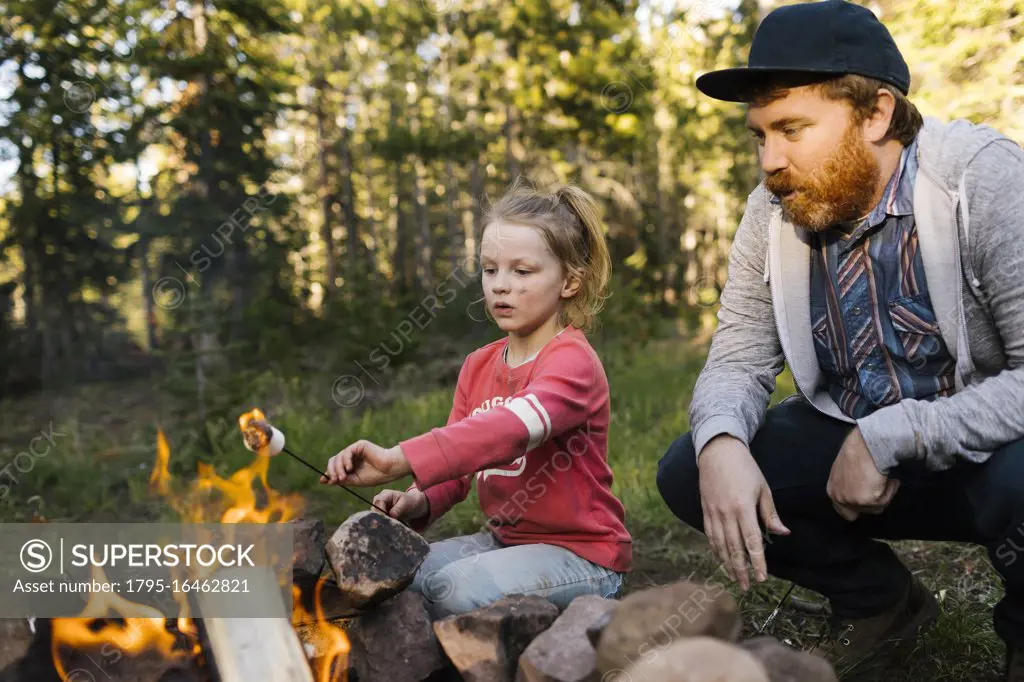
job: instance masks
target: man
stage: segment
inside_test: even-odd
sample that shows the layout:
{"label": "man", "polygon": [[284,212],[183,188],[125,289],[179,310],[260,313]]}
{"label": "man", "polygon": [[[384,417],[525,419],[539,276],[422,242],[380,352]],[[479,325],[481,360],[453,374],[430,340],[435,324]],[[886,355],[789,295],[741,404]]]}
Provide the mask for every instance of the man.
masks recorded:
{"label": "man", "polygon": [[[706,365],[695,386],[689,415],[692,431],[674,442],[659,464],[658,489],[677,517],[706,534],[712,548],[744,590],[749,587],[748,560],[758,582],[769,573],[823,594],[831,601],[835,637],[823,647],[833,660],[846,664],[895,642],[906,644],[938,616],[937,601],[879,538],[965,541],[984,544],[1007,592],[994,613],[995,630],[1008,646],[1008,681],[1024,681],[1024,151],[996,131],[960,120],[950,124],[923,119],[908,99],[910,71],[886,28],[867,9],[840,0],[784,6],[767,15],[755,35],[747,67],[706,73],[696,81],[701,92],[718,99],[748,103],[747,125],[758,141],[764,180],[750,196],[732,247],[729,276]],[[768,411],[767,402],[785,362],[791,368],[799,394]]]}

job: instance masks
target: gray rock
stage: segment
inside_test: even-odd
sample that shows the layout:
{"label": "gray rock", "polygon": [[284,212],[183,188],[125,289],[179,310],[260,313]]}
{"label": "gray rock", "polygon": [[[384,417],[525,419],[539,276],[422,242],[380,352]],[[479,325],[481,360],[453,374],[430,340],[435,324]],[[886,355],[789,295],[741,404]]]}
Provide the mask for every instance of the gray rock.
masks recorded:
{"label": "gray rock", "polygon": [[709,583],[703,585],[686,581],[682,581],[664,586],[651,588],[632,593],[621,601],[610,622],[601,634],[597,649],[599,670],[605,674],[612,670],[623,670],[652,650],[666,647],[675,640],[688,637],[710,637],[734,642],[740,633],[741,622],[735,600],[720,585]]}
{"label": "gray rock", "polygon": [[291,525],[294,530],[293,557],[293,582],[300,583],[314,583],[321,573],[326,563],[325,547],[326,543],[325,528],[323,523],[320,519],[303,518],[290,521]]}
{"label": "gray rock", "polygon": [[549,629],[543,632],[532,641],[519,659],[517,682],[599,682],[596,652],[588,637],[588,630],[611,615],[617,605],[617,601],[593,595],[586,595],[575,598]]}
{"label": "gray rock", "polygon": [[586,628],[586,635],[588,640],[595,649],[598,647],[601,635],[611,621],[614,614],[614,610],[610,610],[598,618]]}
{"label": "gray rock", "polygon": [[375,511],[367,511],[354,514],[342,524],[326,544],[327,557],[333,571],[339,594],[339,609],[365,609],[401,592],[412,582],[417,570],[429,552],[429,545],[420,535],[400,522]]}
{"label": "gray rock", "polygon": [[33,640],[34,636],[30,629],[28,621],[24,618],[12,618],[10,619],[0,619],[0,668],[3,668],[21,659],[26,653]]}
{"label": "gray rock", "polygon": [[799,651],[780,642],[773,637],[763,636],[742,642],[740,646],[754,655],[766,669],[771,682],[837,682],[838,678],[831,664],[823,658]]}
{"label": "gray rock", "polygon": [[534,638],[551,626],[559,614],[558,608],[548,600],[535,596],[512,595],[490,605],[467,613],[455,615],[435,622],[433,627],[443,649],[466,682],[513,682],[520,656]]}
{"label": "gray rock", "polygon": [[653,650],[624,670],[607,671],[604,682],[770,682],[765,670],[754,656],[741,648],[725,641],[708,637],[689,637],[672,642],[663,648]]}
{"label": "gray rock", "polygon": [[360,682],[420,682],[445,666],[446,662],[425,607],[425,599],[421,594],[407,590],[355,618],[346,630],[351,644],[349,663]]}

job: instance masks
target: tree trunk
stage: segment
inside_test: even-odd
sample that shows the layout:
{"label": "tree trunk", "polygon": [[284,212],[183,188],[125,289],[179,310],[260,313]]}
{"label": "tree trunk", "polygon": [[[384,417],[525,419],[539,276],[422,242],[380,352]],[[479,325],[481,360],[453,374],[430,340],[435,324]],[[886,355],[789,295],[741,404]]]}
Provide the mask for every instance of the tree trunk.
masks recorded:
{"label": "tree trunk", "polygon": [[324,300],[327,305],[333,299],[336,283],[332,215],[332,195],[330,184],[327,151],[326,115],[324,109],[324,101],[327,85],[323,77],[319,77],[316,84],[315,109],[314,113],[317,126],[319,175],[317,192],[320,200],[322,221],[321,228],[321,236],[324,246]]}
{"label": "tree trunk", "polygon": [[482,235],[482,226],[483,202],[485,194],[482,161],[478,156],[470,162],[469,177],[469,184],[470,202],[468,214],[468,219],[464,219],[464,233],[467,261],[472,262],[477,245],[477,241]]}
{"label": "tree trunk", "polygon": [[[397,296],[403,298],[411,289],[411,277],[408,254],[409,236],[410,227],[407,211],[410,202],[407,193],[404,163],[404,158],[400,156],[394,160],[393,176],[394,193],[396,200],[396,205],[394,209],[395,233],[395,247],[393,257],[393,269]],[[401,119],[401,113],[396,95],[390,102],[390,118],[393,126],[398,126]]]}
{"label": "tree trunk", "polygon": [[[678,277],[680,269],[680,261],[686,258],[679,242],[678,218],[680,212],[685,210],[674,194],[675,184],[671,159],[673,151],[670,127],[666,124],[660,127],[655,149],[657,170],[656,191],[656,201],[660,218],[657,228],[658,240],[663,270],[662,275],[662,304],[664,312],[669,313],[678,300]],[[655,118],[664,122],[671,118],[666,108],[661,104]]]}
{"label": "tree trunk", "polygon": [[395,248],[393,256],[393,270],[399,296],[403,296],[411,289],[407,254],[408,250],[408,222],[405,207],[408,203],[405,191],[405,180],[402,160],[397,160],[394,166],[394,184],[397,203],[395,210]]}
{"label": "tree trunk", "polygon": [[421,157],[414,156],[415,212],[417,227],[417,244],[416,257],[418,282],[423,289],[429,288],[433,279],[433,249],[426,189],[426,165]]}
{"label": "tree trunk", "polygon": [[506,168],[509,184],[513,183],[518,177],[522,170],[521,160],[522,152],[522,145],[520,141],[521,127],[519,119],[520,115],[518,110],[513,104],[506,104],[506,120],[503,127],[504,131],[506,151]]}
{"label": "tree trunk", "polygon": [[158,347],[150,267],[148,261],[151,239],[148,234],[142,233],[139,239],[139,253],[141,293],[144,307],[147,349],[152,352]]}
{"label": "tree trunk", "polygon": [[[459,186],[456,178],[452,156],[454,149],[445,155],[445,190],[447,213],[447,234],[449,246],[449,267],[454,273],[465,259],[465,238],[459,227],[458,205],[459,201]],[[444,91],[442,102],[442,119],[445,132],[451,130],[452,110],[452,88],[450,62],[451,52],[450,48],[451,40],[450,31],[448,26],[449,14],[444,12],[439,18],[444,52],[440,60]]]}
{"label": "tree trunk", "polygon": [[367,220],[365,228],[373,241],[373,248],[363,249],[364,258],[362,267],[368,282],[373,283],[378,282],[379,272],[377,254],[387,252],[386,226],[376,219],[376,207],[374,191],[375,171],[372,156],[367,146],[362,148],[362,158],[365,160],[363,164],[366,186],[367,203],[365,213]]}
{"label": "tree trunk", "polygon": [[343,123],[339,128],[338,154],[341,166],[340,178],[342,206],[346,229],[346,237],[347,259],[350,270],[349,277],[355,277],[360,271],[360,256],[362,249],[362,245],[360,237],[360,228],[355,207],[354,172],[354,163],[351,147],[351,136],[347,124],[347,115],[345,103],[343,101],[342,110]]}

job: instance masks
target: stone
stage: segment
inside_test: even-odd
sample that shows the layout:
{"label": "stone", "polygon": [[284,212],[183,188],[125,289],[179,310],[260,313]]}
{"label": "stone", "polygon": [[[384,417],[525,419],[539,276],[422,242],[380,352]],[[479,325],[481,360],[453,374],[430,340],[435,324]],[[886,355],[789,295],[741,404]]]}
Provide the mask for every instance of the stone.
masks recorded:
{"label": "stone", "polygon": [[614,610],[610,610],[593,621],[586,629],[586,635],[593,648],[597,649],[601,635],[611,621],[614,614]]}
{"label": "stone", "polygon": [[602,679],[606,682],[770,682],[766,672],[754,655],[731,643],[709,637],[687,637],[672,642],[661,648],[651,650],[641,659],[624,670],[608,671]]}
{"label": "stone", "polygon": [[26,653],[35,637],[26,618],[11,618],[9,619],[0,619],[0,668],[3,668],[21,659]]}
{"label": "stone", "polygon": [[376,511],[357,512],[340,525],[326,545],[326,551],[342,601],[348,609],[363,609],[381,602],[401,592],[412,582],[417,570],[429,552],[429,546],[423,537],[400,522]]}
{"label": "stone", "polygon": [[327,561],[325,550],[326,542],[325,528],[323,522],[318,519],[301,518],[290,522],[294,530],[293,553],[293,582],[300,584],[314,584],[319,577]]}
{"label": "stone", "polygon": [[419,682],[445,667],[446,661],[432,626],[431,620],[425,606],[425,598],[417,592],[407,590],[353,619],[346,631],[350,641],[349,667],[354,671],[359,682]]}
{"label": "stone", "polygon": [[766,670],[771,682],[838,682],[838,678],[831,664],[823,658],[790,647],[769,636],[761,636],[742,642],[740,646],[755,656]]}
{"label": "stone", "polygon": [[520,657],[516,682],[599,682],[601,676],[597,671],[596,652],[588,636],[588,630],[614,612],[618,602],[593,595],[586,595],[575,598],[549,628],[534,639]]}
{"label": "stone", "polygon": [[645,589],[631,594],[621,600],[611,620],[600,636],[597,651],[599,668],[603,674],[611,670],[623,670],[650,650],[664,647],[675,640],[688,637],[710,637],[735,642],[741,629],[741,621],[736,602],[723,586],[716,584],[699,584],[687,581],[681,581],[664,586]]}
{"label": "stone", "polygon": [[518,661],[523,652],[534,639],[552,625],[560,613],[556,606],[542,597],[518,595],[509,596],[483,608],[435,621],[433,627],[443,649],[466,682],[512,682],[515,678]]}

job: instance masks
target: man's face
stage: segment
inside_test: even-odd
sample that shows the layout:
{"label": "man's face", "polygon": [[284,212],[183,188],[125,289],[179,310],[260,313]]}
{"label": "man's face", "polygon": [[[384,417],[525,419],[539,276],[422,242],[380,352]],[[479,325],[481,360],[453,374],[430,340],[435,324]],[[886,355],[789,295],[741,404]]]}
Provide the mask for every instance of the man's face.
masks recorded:
{"label": "man's face", "polygon": [[763,106],[750,106],[747,117],[747,127],[758,141],[761,164],[766,176],[766,188],[780,198],[782,206],[793,222],[815,231],[823,230],[837,223],[859,219],[871,211],[880,173],[879,160],[866,140],[861,125],[855,122],[851,106],[846,102],[826,99],[810,86],[791,88],[785,97]]}

